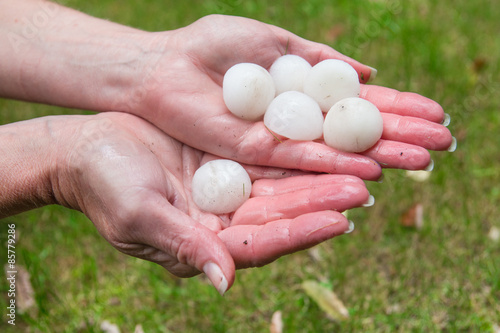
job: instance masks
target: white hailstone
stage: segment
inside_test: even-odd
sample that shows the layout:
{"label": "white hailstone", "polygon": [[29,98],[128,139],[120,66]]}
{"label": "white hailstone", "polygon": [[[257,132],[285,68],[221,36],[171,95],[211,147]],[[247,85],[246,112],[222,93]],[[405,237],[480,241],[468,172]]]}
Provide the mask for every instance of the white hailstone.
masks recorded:
{"label": "white hailstone", "polygon": [[228,109],[235,115],[246,120],[257,120],[264,115],[267,107],[275,96],[275,88],[273,79],[266,69],[256,64],[250,63],[239,63],[230,68],[226,73],[223,80],[223,99]]}
{"label": "white hailstone", "polygon": [[362,152],[372,147],[381,137],[383,129],[383,120],[379,111],[375,105],[368,101],[357,97],[342,99],[330,109],[325,118],[324,125],[324,140],[327,145],[340,150],[348,152]]}
{"label": "white hailstone", "polygon": [[304,92],[316,100],[320,106],[323,112],[327,112],[333,105],[342,99],[350,97],[358,97],[360,93],[360,85],[357,72],[352,66],[342,60],[332,59],[327,59],[313,66],[306,78],[304,84]]}
{"label": "white hailstone", "polygon": [[274,81],[276,89],[276,94],[278,95],[286,91],[298,91],[303,92],[303,88],[305,79],[312,67],[306,60],[301,57],[296,55],[288,54],[289,55],[284,55],[275,60],[269,71]]}
{"label": "white hailstone", "polygon": [[234,212],[239,207],[249,198],[251,191],[252,184],[249,176],[245,169],[238,163],[230,160],[225,160],[221,159],[208,162],[200,167],[195,173],[192,180],[192,194],[195,204],[204,211],[216,214],[222,214]]}
{"label": "white hailstone", "polygon": [[303,93],[295,91],[288,91],[279,95],[272,101],[268,107],[264,117],[264,123],[268,129],[278,134],[293,140],[314,140],[322,137],[324,119],[323,114],[317,102]]}

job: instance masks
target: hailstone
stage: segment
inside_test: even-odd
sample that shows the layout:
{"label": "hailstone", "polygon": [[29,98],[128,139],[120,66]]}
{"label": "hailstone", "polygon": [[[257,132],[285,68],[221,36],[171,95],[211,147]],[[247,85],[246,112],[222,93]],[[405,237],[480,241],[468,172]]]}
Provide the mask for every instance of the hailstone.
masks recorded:
{"label": "hailstone", "polygon": [[330,109],[325,118],[324,125],[324,140],[327,145],[340,150],[348,152],[362,152],[370,148],[381,138],[383,129],[383,120],[379,111],[375,105],[368,101],[360,98],[355,97],[344,99],[338,102]]}
{"label": "hailstone", "polygon": [[192,196],[195,203],[199,208],[207,212],[218,214],[222,214],[234,212],[239,207],[249,198],[251,192],[252,184],[249,176],[245,169],[238,163],[230,160],[219,159],[208,162],[200,167],[195,173],[192,180]]}
{"label": "hailstone", "polygon": [[334,59],[327,59],[313,66],[306,78],[304,84],[304,92],[316,100],[320,106],[323,112],[327,112],[333,105],[342,99],[350,97],[358,97],[360,93],[361,88],[356,70],[345,61]]}
{"label": "hailstone", "polygon": [[296,55],[288,54],[289,55],[284,55],[275,60],[269,71],[274,81],[276,89],[276,94],[278,95],[286,91],[296,91],[303,92],[304,83],[305,79],[312,67],[306,60],[301,57]]}
{"label": "hailstone", "polygon": [[243,119],[253,121],[257,120],[263,116],[269,104],[275,96],[275,87],[273,79],[266,69],[256,64],[250,63],[240,63],[231,67],[224,76],[223,83],[223,99],[228,109],[235,115]]}
{"label": "hailstone", "polygon": [[295,91],[287,91],[277,96],[268,107],[264,117],[264,124],[272,131],[287,138],[295,140],[315,140],[322,136],[324,119],[323,114],[317,102],[303,93]]}

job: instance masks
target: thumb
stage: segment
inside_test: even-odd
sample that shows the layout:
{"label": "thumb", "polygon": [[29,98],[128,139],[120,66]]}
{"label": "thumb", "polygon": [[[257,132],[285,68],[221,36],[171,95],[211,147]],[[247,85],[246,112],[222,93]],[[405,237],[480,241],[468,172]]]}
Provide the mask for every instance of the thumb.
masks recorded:
{"label": "thumb", "polygon": [[377,70],[339,52],[327,45],[307,40],[280,28],[274,27],[277,31],[277,35],[282,37],[281,40],[288,45],[288,54],[295,54],[300,56],[307,60],[312,66],[326,59],[337,59],[342,60],[350,64],[357,72],[360,83],[365,83],[372,82],[375,78],[377,74]]}
{"label": "thumb", "polygon": [[158,207],[159,211],[155,215],[161,217],[157,219],[149,219],[157,221],[146,228],[148,234],[154,237],[149,244],[168,256],[162,256],[154,261],[161,265],[175,275],[185,277],[196,275],[197,271],[204,272],[217,290],[222,295],[233,285],[235,277],[235,266],[234,261],[228,249],[216,233],[166,202],[162,208]]}

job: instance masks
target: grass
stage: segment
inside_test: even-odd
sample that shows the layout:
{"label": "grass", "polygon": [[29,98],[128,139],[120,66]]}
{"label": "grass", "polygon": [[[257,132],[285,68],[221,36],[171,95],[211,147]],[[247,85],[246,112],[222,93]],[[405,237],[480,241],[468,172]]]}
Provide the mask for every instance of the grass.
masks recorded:
{"label": "grass", "polygon": [[[177,28],[209,13],[219,13],[245,16],[281,26],[309,39],[325,43],[379,70],[376,84],[419,93],[440,102],[453,119],[450,128],[459,141],[456,153],[431,153],[436,165],[429,182],[415,183],[398,170],[386,170],[384,184],[368,183],[377,203],[372,208],[352,210],[350,217],[358,224],[355,232],[320,245],[316,248],[322,260],[313,260],[307,251],[283,258],[266,267],[238,272],[236,284],[224,298],[220,297],[203,276],[186,280],[174,278],[156,265],[120,254],[102,239],[88,220],[79,213],[59,207],[48,207],[2,220],[2,245],[6,238],[7,222],[16,223],[18,264],[28,268],[35,293],[38,310],[18,316],[16,328],[7,325],[5,315],[0,321],[2,332],[98,332],[103,319],[117,324],[123,332],[133,332],[136,325],[141,324],[145,332],[268,332],[272,313],[282,310],[285,332],[493,332],[494,325],[500,325],[500,245],[486,236],[492,227],[500,228],[500,163],[499,66],[500,42],[498,38],[500,9],[489,1],[356,1],[292,0],[269,3],[261,0],[247,1],[153,1],[67,0],[67,5],[97,16],[151,31]],[[299,286],[306,279],[318,280],[332,287],[348,308],[352,318],[342,323],[332,322]],[[0,100],[0,123],[6,123],[49,114],[74,113],[78,111],[4,100]],[[424,206],[424,226],[419,229],[401,227],[400,216],[417,201]],[[1,279],[0,309],[7,308],[6,279]]]}

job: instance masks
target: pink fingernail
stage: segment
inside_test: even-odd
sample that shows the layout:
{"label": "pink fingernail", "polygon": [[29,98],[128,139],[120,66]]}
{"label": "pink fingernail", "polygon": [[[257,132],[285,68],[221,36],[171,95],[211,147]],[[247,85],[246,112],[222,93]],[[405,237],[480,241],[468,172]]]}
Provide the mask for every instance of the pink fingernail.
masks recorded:
{"label": "pink fingernail", "polygon": [[203,270],[211,282],[217,290],[221,296],[223,296],[227,290],[228,286],[228,282],[221,269],[218,265],[212,262],[209,262],[204,265]]}

